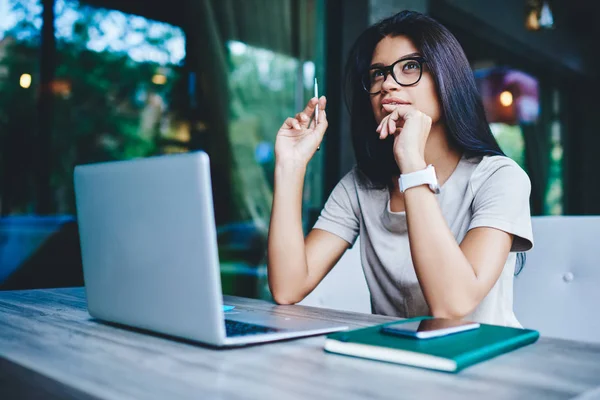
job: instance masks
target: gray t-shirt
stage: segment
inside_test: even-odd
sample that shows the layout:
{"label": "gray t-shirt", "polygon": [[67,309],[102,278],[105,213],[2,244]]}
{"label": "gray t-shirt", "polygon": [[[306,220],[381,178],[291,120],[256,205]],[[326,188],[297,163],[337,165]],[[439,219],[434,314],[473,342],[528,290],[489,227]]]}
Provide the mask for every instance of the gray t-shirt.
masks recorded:
{"label": "gray t-shirt", "polygon": [[[416,276],[410,252],[405,212],[390,212],[390,191],[367,188],[365,176],[355,167],[335,187],[314,227],[333,233],[353,245],[359,234],[361,260],[370,292],[373,313],[406,318],[431,314]],[[454,171],[441,188],[441,193],[436,196],[443,215],[457,242],[461,243],[469,230],[478,227],[492,227],[514,235],[513,244],[501,275],[489,293],[467,319],[485,323],[521,327],[513,312],[513,281],[517,252],[529,251],[533,246],[529,198],[531,185],[527,175],[512,159],[502,156],[487,156],[470,159],[462,158]]]}

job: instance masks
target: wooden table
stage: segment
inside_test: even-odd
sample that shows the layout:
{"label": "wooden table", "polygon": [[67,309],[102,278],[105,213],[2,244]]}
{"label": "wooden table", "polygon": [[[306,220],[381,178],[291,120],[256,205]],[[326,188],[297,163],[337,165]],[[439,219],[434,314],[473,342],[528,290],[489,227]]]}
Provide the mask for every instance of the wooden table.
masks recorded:
{"label": "wooden table", "polygon": [[[323,353],[324,336],[228,350],[217,350],[101,323],[88,316],[83,288],[0,292],[0,399],[28,397],[124,399],[128,398],[159,399],[193,398],[198,399],[332,399],[466,398],[525,398],[564,399],[580,395],[584,399],[600,397],[600,345],[543,338],[535,344],[469,368],[456,375]],[[241,308],[250,306],[270,310],[275,314],[309,316],[343,322],[354,328],[389,321],[386,317],[297,306],[277,306],[265,301],[228,297],[225,302]]]}

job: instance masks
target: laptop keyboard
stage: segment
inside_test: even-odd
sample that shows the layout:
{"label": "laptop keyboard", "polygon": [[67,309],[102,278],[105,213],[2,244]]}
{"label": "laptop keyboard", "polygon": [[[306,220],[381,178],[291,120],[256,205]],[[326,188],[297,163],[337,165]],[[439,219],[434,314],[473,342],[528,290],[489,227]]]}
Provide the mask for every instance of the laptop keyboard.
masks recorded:
{"label": "laptop keyboard", "polygon": [[226,336],[230,337],[237,336],[241,336],[257,334],[271,333],[283,331],[281,329],[277,329],[254,324],[235,321],[229,320],[225,320],[226,332]]}

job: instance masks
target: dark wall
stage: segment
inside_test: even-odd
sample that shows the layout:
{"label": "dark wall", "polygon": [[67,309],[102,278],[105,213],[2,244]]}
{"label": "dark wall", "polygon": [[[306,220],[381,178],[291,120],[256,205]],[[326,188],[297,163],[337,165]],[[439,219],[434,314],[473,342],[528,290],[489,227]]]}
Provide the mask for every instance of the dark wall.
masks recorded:
{"label": "dark wall", "polygon": [[326,136],[326,151],[325,182],[324,195],[326,199],[333,188],[340,179],[344,175],[354,166],[355,160],[350,132],[349,115],[343,99],[343,87],[342,83],[345,65],[349,52],[356,39],[364,29],[368,27],[369,5],[368,0],[326,0],[326,63],[327,67],[326,80],[326,92],[328,96],[328,104],[327,111],[329,126]]}
{"label": "dark wall", "polygon": [[[555,29],[533,32],[526,30],[524,23],[525,19],[525,0],[506,0],[493,2],[476,0],[429,0],[429,11],[431,15],[445,21],[464,25],[468,20],[465,16],[470,17],[485,24],[488,28],[489,35],[483,30],[477,33],[485,35],[490,42],[512,48],[556,65],[565,66],[573,72],[591,77],[598,77],[598,60],[597,51],[591,51],[594,44],[591,36],[573,32],[571,28],[571,15],[564,2],[554,2]],[[464,27],[471,30],[477,29],[477,24]]]}
{"label": "dark wall", "polygon": [[600,113],[600,99],[597,95],[600,91],[600,83],[574,79],[571,83],[570,88],[565,97],[565,129],[568,134],[564,137],[566,152],[564,197],[565,195],[565,214],[578,215],[600,215],[600,129],[598,125],[598,117]]}
{"label": "dark wall", "polygon": [[488,43],[493,47],[494,54],[504,61],[509,57],[515,57],[513,65],[533,73],[546,90],[558,90],[561,95],[561,109],[560,116],[564,152],[563,161],[563,184],[564,214],[574,215],[589,214],[600,214],[600,191],[598,187],[600,168],[597,154],[600,146],[596,117],[600,108],[600,98],[597,94],[600,89],[600,63],[597,43],[592,40],[598,30],[598,26],[576,27],[579,17],[575,10],[580,0],[556,3],[554,10],[556,24],[554,30],[531,32],[526,30],[524,24],[525,11],[524,2],[519,0],[506,0],[502,2],[483,2],[475,0],[429,0],[429,14],[454,30],[476,37],[479,42]]}

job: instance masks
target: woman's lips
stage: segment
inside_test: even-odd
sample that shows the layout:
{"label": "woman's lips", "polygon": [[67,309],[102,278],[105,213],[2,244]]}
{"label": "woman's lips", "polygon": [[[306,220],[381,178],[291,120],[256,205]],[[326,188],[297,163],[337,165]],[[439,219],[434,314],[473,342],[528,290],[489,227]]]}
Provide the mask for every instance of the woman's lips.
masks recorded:
{"label": "woman's lips", "polygon": [[385,103],[387,104],[382,104],[382,110],[388,113],[390,113],[396,109],[398,107],[407,106],[411,105],[407,103]]}

